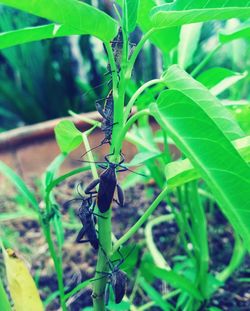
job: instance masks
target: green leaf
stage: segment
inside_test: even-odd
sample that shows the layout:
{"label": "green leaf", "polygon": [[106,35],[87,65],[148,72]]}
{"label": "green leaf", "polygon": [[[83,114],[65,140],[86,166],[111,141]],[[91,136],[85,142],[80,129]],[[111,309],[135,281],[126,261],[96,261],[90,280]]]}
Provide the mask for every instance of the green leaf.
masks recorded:
{"label": "green leaf", "polygon": [[47,168],[44,175],[45,175],[45,188],[47,188],[49,184],[53,181],[54,176],[57,172],[62,164],[65,160],[67,156],[64,154],[59,154],[50,164]]}
{"label": "green leaf", "polygon": [[[168,184],[168,186],[172,189],[173,189],[191,181],[195,180],[199,178],[200,178],[200,174],[198,172],[191,163],[189,159],[184,159],[186,160],[180,160],[168,163],[165,168],[165,172]],[[248,137],[241,138],[233,141],[232,144],[233,143],[235,147],[244,159],[246,162],[250,163],[250,136],[246,136]]]}
{"label": "green leaf", "polygon": [[210,188],[222,211],[236,231],[240,234],[245,244],[245,246],[250,252],[250,212],[249,208],[250,196],[250,168],[237,151],[218,125],[217,119],[215,119],[202,107],[197,103],[179,91],[173,90],[162,92],[158,99],[157,103],[151,104],[150,109],[154,117],[161,126],[175,142],[177,146],[189,159],[192,164],[200,175],[206,182]]}
{"label": "green leaf", "polygon": [[59,37],[68,36],[70,35],[85,34],[81,31],[77,31],[77,30],[64,25],[50,24],[46,25],[33,27],[29,27],[21,29],[4,32],[0,34],[0,49],[6,48],[25,43],[47,39],[51,39]]}
{"label": "green leaf", "polygon": [[133,32],[136,26],[137,21],[138,13],[139,0],[125,0],[127,8],[127,20],[128,26],[127,24],[127,29],[129,33]]}
{"label": "green leaf", "polygon": [[163,76],[166,85],[171,89],[175,89],[180,91],[191,99],[195,101],[199,106],[215,120],[220,128],[231,140],[239,138],[244,136],[244,133],[237,123],[235,121],[233,117],[227,109],[221,105],[220,101],[209,92],[202,84],[198,82],[185,72],[175,65],[172,65],[166,72]]}
{"label": "green leaf", "polygon": [[193,58],[193,56],[197,48],[201,32],[201,29],[203,24],[201,23],[195,23],[197,24],[184,25],[182,26],[180,36],[180,41],[178,47],[178,64],[181,68],[185,69],[192,64]]}
{"label": "green leaf", "polygon": [[8,178],[12,183],[20,192],[34,208],[37,212],[39,210],[39,206],[37,201],[35,197],[32,192],[28,189],[23,180],[10,168],[4,163],[1,160],[0,163],[0,172]]}
{"label": "green leaf", "polygon": [[5,291],[2,283],[1,278],[0,279],[0,303],[2,310],[7,311],[11,311],[12,309],[10,303],[8,299],[8,297]]}
{"label": "green leaf", "polygon": [[250,39],[250,26],[246,27],[246,26],[241,29],[239,29],[236,31],[229,33],[220,33],[219,36],[219,41],[222,43],[226,43],[230,42],[234,40],[241,39]]}
{"label": "green leaf", "polygon": [[230,70],[225,68],[211,68],[199,75],[196,79],[196,80],[200,82],[209,89],[211,93],[215,96],[219,95],[219,94],[247,76],[247,72],[241,74]]}
{"label": "green leaf", "polygon": [[12,0],[2,0],[1,3],[27,12],[63,25],[66,25],[74,30],[79,34],[79,32],[83,34],[89,34],[97,37],[103,41],[107,42],[111,40],[116,36],[118,29],[117,22],[105,13],[92,6],[80,1],[74,0],[24,0],[20,1]]}
{"label": "green leaf", "polygon": [[171,3],[158,6],[151,10],[151,18],[152,22],[155,27],[170,27],[193,23],[210,21],[213,20],[223,20],[232,18],[236,17],[241,18],[248,18],[250,15],[250,5],[248,1],[242,0],[219,0],[215,1],[199,0],[188,1],[188,2],[181,0],[177,0]]}
{"label": "green leaf", "polygon": [[154,265],[146,264],[147,269],[149,273],[153,275],[155,278],[160,279],[165,281],[173,287],[176,288],[180,289],[187,292],[193,297],[200,301],[203,300],[203,299],[200,293],[196,288],[191,281],[190,281],[185,277],[178,274],[173,271],[168,271],[164,269],[159,268]]}
{"label": "green leaf", "polygon": [[55,132],[57,143],[62,153],[69,153],[75,149],[81,144],[82,140],[82,133],[77,129],[72,121],[67,120],[63,120],[58,123],[55,128]]}
{"label": "green leaf", "polygon": [[[178,45],[179,39],[180,27],[172,27],[174,28],[167,29],[163,29],[159,30],[153,34],[149,37],[149,40],[158,47],[165,53],[167,53],[172,49]],[[138,23],[140,27],[144,33],[153,28],[153,25],[150,19],[149,15],[151,10],[156,4],[157,3],[153,0],[141,0],[139,4],[138,17]]]}
{"label": "green leaf", "polygon": [[154,289],[150,284],[146,282],[144,278],[140,277],[138,282],[140,286],[147,294],[147,296],[151,298],[155,303],[158,306],[163,310],[167,311],[172,309],[172,306],[163,299],[161,294]]}
{"label": "green leaf", "polygon": [[154,152],[146,151],[144,152],[140,152],[136,154],[133,158],[128,164],[128,166],[135,166],[144,163],[148,160],[153,159],[161,155],[161,152]]}
{"label": "green leaf", "polygon": [[250,117],[250,103],[247,102],[247,103],[239,105],[227,105],[227,109],[232,113],[235,119],[243,130],[244,130],[247,135],[250,135],[250,121],[249,123]]}

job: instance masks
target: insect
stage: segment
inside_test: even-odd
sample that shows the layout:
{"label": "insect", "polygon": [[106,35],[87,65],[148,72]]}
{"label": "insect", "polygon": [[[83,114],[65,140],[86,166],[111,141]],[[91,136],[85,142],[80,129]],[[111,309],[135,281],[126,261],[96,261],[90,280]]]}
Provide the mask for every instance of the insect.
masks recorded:
{"label": "insect", "polygon": [[104,99],[97,100],[96,103],[96,108],[97,110],[103,118],[101,128],[105,135],[104,139],[102,140],[100,144],[90,149],[84,153],[81,157],[85,156],[88,152],[98,148],[105,144],[110,144],[112,136],[113,126],[118,123],[113,123],[113,116],[114,104],[113,99],[112,90],[111,90],[108,95],[105,99],[104,107],[99,103]]}
{"label": "insect", "polygon": [[107,143],[111,144],[110,143],[112,135],[113,126],[118,123],[113,123],[114,103],[113,98],[113,94],[111,89],[105,101],[103,109],[99,101],[96,101],[96,106],[97,110],[101,115],[103,118],[102,124],[101,128],[105,135],[105,137],[102,141],[100,145]]}
{"label": "insect", "polygon": [[[91,195],[87,197],[82,197],[82,202],[77,214],[80,219],[82,223],[83,227],[78,234],[76,240],[77,243],[85,243],[89,242],[93,248],[97,250],[99,247],[99,243],[97,233],[95,226],[96,222],[96,216],[105,218],[104,217],[95,213],[94,214],[95,200],[93,203],[93,196]],[[84,235],[86,235],[87,239],[88,240],[82,240]]]}
{"label": "insect", "polygon": [[[125,259],[122,254],[118,251],[121,257],[117,265],[113,263],[118,260],[111,261],[107,256],[103,248],[102,250],[107,260],[110,272],[101,272],[95,271],[98,273],[102,274],[107,277],[107,284],[105,290],[105,304],[107,305],[109,301],[110,291],[110,287],[112,287],[115,299],[115,303],[118,304],[122,301],[123,298],[126,293],[127,285],[127,275],[124,271],[120,270],[120,266],[124,263]],[[130,253],[129,251],[129,254],[125,257],[127,258]]]}
{"label": "insect", "polygon": [[[125,205],[124,204],[124,195],[122,189],[117,181],[116,173],[128,170],[129,169],[122,165],[125,159],[121,153],[122,160],[118,163],[114,163],[108,160],[110,156],[114,154],[109,154],[105,156],[105,162],[96,162],[100,167],[105,170],[100,174],[100,178],[93,181],[89,184],[85,190],[86,195],[87,194],[93,195],[97,194],[97,202],[99,209],[101,213],[105,213],[109,208],[113,199],[115,190],[117,188],[118,199],[117,203],[121,206]],[[99,183],[99,187],[98,191],[93,190]],[[118,166],[121,168],[117,170]]]}
{"label": "insect", "polygon": [[[122,56],[123,43],[122,28],[120,27],[117,35],[111,43],[111,47],[114,55],[114,59],[116,64],[117,72],[119,72],[120,71]],[[108,70],[107,74],[109,74],[112,72],[110,64],[108,62],[107,69]],[[106,50],[105,47],[104,49]]]}

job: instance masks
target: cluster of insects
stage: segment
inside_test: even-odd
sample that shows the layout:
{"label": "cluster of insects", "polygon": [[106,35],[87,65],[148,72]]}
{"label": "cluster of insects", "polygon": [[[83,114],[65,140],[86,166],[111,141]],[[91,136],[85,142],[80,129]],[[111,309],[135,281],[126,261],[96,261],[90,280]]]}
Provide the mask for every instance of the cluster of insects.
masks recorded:
{"label": "cluster of insects", "polygon": [[[113,201],[114,201],[120,206],[124,206],[124,193],[117,180],[117,173],[130,170],[123,164],[125,160],[123,154],[121,153],[121,159],[119,163],[110,162],[110,157],[114,154],[109,154],[104,157],[105,161],[101,162],[94,162],[103,170],[97,179],[92,181],[84,190],[86,196],[82,196],[77,200],[81,200],[81,205],[78,210],[77,214],[82,224],[82,228],[79,232],[76,238],[76,243],[90,243],[94,250],[98,250],[100,247],[107,261],[109,272],[96,272],[107,278],[107,283],[105,291],[105,303],[108,304],[109,300],[110,287],[112,287],[114,295],[115,303],[120,303],[122,300],[126,292],[127,282],[127,275],[120,268],[125,259],[119,251],[121,257],[116,264],[108,258],[98,239],[98,232],[96,229],[97,217],[106,218],[103,214],[108,211]],[[114,109],[114,104],[112,90],[111,90],[106,98],[103,106],[100,104],[103,99],[96,102],[96,107],[103,119],[101,128],[104,134],[104,138],[99,145],[91,149],[92,150],[97,148],[105,144],[111,144],[112,132],[115,124],[113,115]],[[121,28],[116,38],[110,43],[113,51],[117,69],[119,72],[123,45]],[[110,65],[107,66],[108,73],[111,73]],[[98,206],[99,213],[95,213],[95,207]],[[117,199],[114,199],[114,194],[117,189]],[[85,163],[89,161],[81,161]],[[98,190],[95,189],[98,185]]]}

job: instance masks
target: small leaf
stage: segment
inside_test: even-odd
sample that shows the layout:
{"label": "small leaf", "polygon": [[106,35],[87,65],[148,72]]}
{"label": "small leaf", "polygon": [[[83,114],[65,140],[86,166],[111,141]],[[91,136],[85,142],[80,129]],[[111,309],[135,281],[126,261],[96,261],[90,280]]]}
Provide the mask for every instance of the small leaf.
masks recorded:
{"label": "small leaf", "polygon": [[60,121],[60,123],[56,125],[55,130],[55,132],[57,143],[62,153],[69,153],[75,149],[81,144],[82,140],[82,133],[77,129],[72,121],[66,120],[62,120],[64,121]]}
{"label": "small leaf", "polygon": [[193,56],[197,48],[201,32],[201,30],[203,23],[194,23],[196,24],[183,25],[181,29],[180,37],[180,41],[178,47],[178,64],[181,68],[185,69],[192,64],[193,58]]}
{"label": "small leaf", "polygon": [[8,284],[11,296],[13,300],[16,311],[40,311],[44,310],[39,294],[34,281],[26,265],[23,260],[19,258],[13,250],[9,249],[5,250],[4,246],[1,244],[6,269]]}
{"label": "small leaf", "polygon": [[211,93],[215,96],[219,95],[221,93],[233,85],[247,76],[247,72],[241,74],[230,70],[225,68],[211,68],[199,75],[196,79],[196,80],[200,82],[209,89]]}
{"label": "small leaf", "polygon": [[203,299],[200,293],[192,283],[191,281],[190,281],[185,277],[178,274],[173,271],[167,271],[164,269],[159,268],[154,265],[147,264],[147,268],[148,270],[155,278],[163,280],[172,286],[172,287],[181,289],[184,291],[188,292],[190,295],[198,300],[202,301]]}
{"label": "small leaf", "polygon": [[134,166],[145,163],[148,160],[153,159],[161,155],[161,153],[159,152],[153,152],[147,151],[149,152],[143,152],[137,153],[134,157],[128,164],[128,166]]}

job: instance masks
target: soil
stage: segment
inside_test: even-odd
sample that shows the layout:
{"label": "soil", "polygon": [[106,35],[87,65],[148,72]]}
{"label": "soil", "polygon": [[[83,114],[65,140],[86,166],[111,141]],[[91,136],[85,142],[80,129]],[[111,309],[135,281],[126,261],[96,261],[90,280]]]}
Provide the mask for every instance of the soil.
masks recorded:
{"label": "soil", "polygon": [[[73,178],[57,187],[56,198],[62,207],[62,218],[68,224],[65,230],[65,238],[63,259],[65,286],[70,289],[94,275],[97,253],[87,244],[76,244],[75,239],[78,232],[81,227],[75,215],[79,201],[70,205],[65,203],[74,197],[79,179],[86,185],[90,182],[90,178],[87,174],[77,179]],[[37,221],[33,219],[21,218],[1,223],[0,234],[12,248],[16,248],[28,262],[32,263],[31,271],[39,287],[42,299],[46,300],[50,294],[57,290],[57,284],[52,261],[48,254],[48,249],[41,232]],[[152,201],[158,195],[158,190],[152,185],[138,185],[125,191],[126,203],[124,207],[113,207],[113,232],[117,238],[121,237],[143,214]],[[250,257],[246,256],[241,266],[224,285],[214,295],[203,310],[207,310],[209,306],[217,307],[226,311],[250,310],[250,301],[249,284],[241,282],[241,278],[250,278]],[[229,262],[234,242],[231,227],[215,205],[212,217],[208,214],[209,248],[211,258],[210,271],[213,275],[222,270]],[[162,224],[155,227],[153,231],[155,242],[164,257],[171,264],[175,256],[183,256],[184,252],[178,243],[178,229],[174,221],[167,224]],[[91,304],[91,289],[87,288],[70,299],[68,309],[72,311],[80,311]],[[7,196],[0,198],[0,212],[15,211],[18,204],[24,203],[21,197],[17,195],[14,199]],[[147,253],[143,226],[129,242],[143,245],[142,251]],[[135,297],[134,303],[141,305],[151,300],[142,292]],[[151,217],[169,213],[167,206],[162,202]],[[162,295],[167,291],[166,285],[157,280],[153,285]],[[46,310],[51,311],[59,310],[59,305],[56,298],[48,306]],[[128,289],[128,296],[132,291],[133,277],[131,276]],[[0,259],[0,275],[4,275],[4,270],[1,256]],[[147,310],[162,310],[157,307],[151,307]],[[37,187],[37,197],[40,191]]]}

